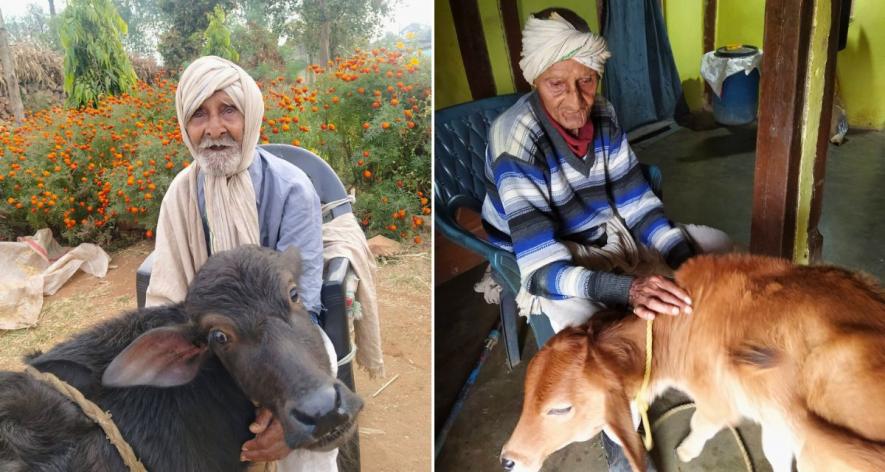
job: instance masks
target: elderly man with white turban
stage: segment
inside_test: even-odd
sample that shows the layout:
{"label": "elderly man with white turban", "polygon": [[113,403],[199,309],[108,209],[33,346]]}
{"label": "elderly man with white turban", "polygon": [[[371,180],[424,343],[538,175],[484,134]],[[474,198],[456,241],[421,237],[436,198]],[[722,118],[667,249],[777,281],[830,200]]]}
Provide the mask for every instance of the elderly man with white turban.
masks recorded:
{"label": "elderly man with white turban", "polygon": [[[552,8],[531,16],[524,27],[521,70],[534,89],[496,119],[490,128],[485,170],[488,191],[482,210],[483,222],[492,243],[516,254],[522,281],[517,303],[521,315],[547,314],[554,331],[581,323],[606,306],[630,307],[637,316],[651,319],[657,314],[675,315],[692,313],[689,295],[665,276],[698,251],[719,252],[730,249],[730,239],[718,230],[690,225],[682,229],[666,218],[662,204],[649,185],[609,102],[597,94],[598,83],[610,54],[603,38],[591,32],[585,21],[569,10]],[[612,471],[627,465],[622,452],[607,439],[605,443]]]}
{"label": "elderly man with white turban", "polygon": [[[309,178],[298,168],[257,147],[264,110],[263,97],[256,83],[242,68],[227,60],[212,55],[195,60],[183,73],[176,94],[176,110],[183,140],[194,159],[193,164],[179,173],[172,182],[163,199],[157,227],[155,257],[147,298],[147,306],[178,302],[184,299],[189,282],[211,254],[248,244],[258,244],[282,251],[295,246],[301,254],[303,272],[298,283],[299,296],[309,312],[316,317],[321,308],[320,296],[323,262],[322,222],[320,201]],[[324,452],[298,451],[294,454],[286,447],[279,424],[273,420],[268,410],[262,409],[251,428],[257,437],[243,445],[243,460],[270,461],[287,457],[280,469],[321,471],[336,470],[335,459],[338,451]]]}

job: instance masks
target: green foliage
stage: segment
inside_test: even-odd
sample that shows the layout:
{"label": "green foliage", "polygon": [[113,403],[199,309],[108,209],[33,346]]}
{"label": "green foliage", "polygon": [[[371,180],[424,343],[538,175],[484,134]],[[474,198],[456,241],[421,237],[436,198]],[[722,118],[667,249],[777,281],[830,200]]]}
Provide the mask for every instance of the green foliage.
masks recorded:
{"label": "green foliage", "polygon": [[233,26],[231,33],[231,43],[235,45],[240,54],[239,64],[251,73],[260,68],[263,72],[253,76],[256,80],[273,78],[280,73],[285,67],[286,62],[277,43],[278,39],[276,34],[259,23],[248,22],[244,25]]}
{"label": "green foliage", "polygon": [[315,60],[319,55],[321,45],[317,39],[317,29],[323,23],[328,21],[331,25],[329,44],[330,59],[342,55],[346,51],[366,46],[379,29],[382,21],[390,11],[390,0],[298,0],[296,6],[299,18],[289,23],[289,34],[298,44],[302,44],[309,56]]}
{"label": "green foliage", "polygon": [[239,0],[240,6],[247,24],[250,24],[250,28],[262,24],[262,28],[273,33],[275,42],[285,31],[285,27],[291,16],[297,12],[298,0]]}
{"label": "green foliage", "polygon": [[225,24],[225,15],[221,7],[216,5],[213,12],[208,15],[209,19],[209,24],[204,34],[205,43],[202,52],[203,55],[214,55],[236,62],[239,60],[239,53],[231,46],[231,33]]}
{"label": "green foliage", "polygon": [[27,14],[20,17],[4,18],[7,28],[13,43],[24,42],[31,42],[44,47],[57,51],[61,51],[61,47],[58,36],[58,27],[60,20],[58,14],[53,18],[39,6],[35,4],[29,4],[27,8]]}
{"label": "green foliage", "polygon": [[430,125],[431,121],[430,58],[400,41],[399,47],[359,50],[353,55],[338,59],[327,69],[315,65],[307,67],[317,78],[312,87],[287,84],[279,78],[270,83],[272,100],[266,100],[266,125],[262,141],[290,143],[312,150],[329,162],[346,185],[356,191],[355,212],[369,235],[382,234],[399,239],[423,235],[424,219],[429,215],[430,167]]}
{"label": "green foliage", "polygon": [[136,75],[129,59],[121,44],[121,36],[126,34],[127,27],[109,0],[71,0],[61,17],[60,40],[65,53],[64,64],[64,90],[68,97],[67,104],[74,107],[93,105],[105,95],[115,95],[129,91],[136,82]]}
{"label": "green foliage", "polygon": [[157,2],[153,0],[113,0],[114,5],[128,28],[128,33],[123,40],[124,47],[129,51],[144,56],[152,56],[157,50],[157,37],[162,25],[162,13]]}
{"label": "green foliage", "polygon": [[161,36],[157,48],[163,58],[164,66],[171,75],[176,76],[182,65],[199,57],[203,42],[203,33],[209,25],[209,15],[217,5],[225,11],[231,11],[235,6],[235,0],[156,0],[160,10],[165,31]]}

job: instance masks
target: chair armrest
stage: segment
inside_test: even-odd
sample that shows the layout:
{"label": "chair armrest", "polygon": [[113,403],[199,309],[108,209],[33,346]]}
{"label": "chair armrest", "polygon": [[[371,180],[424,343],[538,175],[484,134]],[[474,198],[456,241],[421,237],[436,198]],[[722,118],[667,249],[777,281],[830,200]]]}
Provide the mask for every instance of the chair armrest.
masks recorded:
{"label": "chair armrest", "polygon": [[152,268],[156,255],[155,251],[152,251],[139,267],[136,273],[136,284],[137,306],[139,309],[144,307],[146,303],[146,291],[150,282]]}
{"label": "chair armrest", "polygon": [[[320,314],[320,325],[330,339],[335,349],[337,357],[336,361],[340,361],[351,352],[351,345],[346,303],[346,282],[347,274],[352,270],[348,259],[344,257],[337,257],[329,260],[325,263],[321,298],[324,312]],[[338,366],[338,378],[353,391],[355,391],[355,380],[353,374],[352,362]]]}
{"label": "chair armrest", "polygon": [[488,242],[483,240],[465,229],[456,221],[450,217],[443,204],[435,197],[436,212],[434,212],[435,228],[439,229],[448,238],[458,245],[481,255],[488,260],[492,268],[497,274],[496,280],[505,288],[516,294],[520,286],[520,273],[514,254],[499,248]]}
{"label": "chair armrest", "polygon": [[321,326],[333,343],[339,360],[348,354],[350,350],[349,325],[348,327],[346,300],[346,284],[345,280],[350,267],[348,259],[344,257],[335,257],[325,263],[321,297],[324,312],[320,314]]}

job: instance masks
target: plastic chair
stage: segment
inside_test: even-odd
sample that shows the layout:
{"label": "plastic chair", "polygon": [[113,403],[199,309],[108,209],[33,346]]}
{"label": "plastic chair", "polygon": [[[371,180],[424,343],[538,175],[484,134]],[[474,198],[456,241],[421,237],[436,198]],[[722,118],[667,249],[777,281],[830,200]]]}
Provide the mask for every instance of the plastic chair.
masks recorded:
{"label": "plastic chair", "polygon": [[[321,297],[323,312],[319,315],[321,327],[331,340],[340,361],[349,355],[351,348],[349,325],[346,307],[346,290],[345,281],[350,270],[349,261],[341,256],[325,262]],[[321,158],[308,150],[285,144],[269,144],[260,146],[264,150],[295,165],[307,174],[314,186],[323,205],[343,199],[348,196],[344,187],[334,170]],[[339,448],[338,465],[340,471],[360,471],[359,442],[359,434],[354,434],[350,440]],[[137,270],[136,279],[137,304],[139,308],[144,307],[146,294],[155,254],[152,252]],[[355,390],[352,361],[348,361],[338,367],[338,378],[353,391]],[[341,215],[352,212],[351,203],[344,203],[323,214],[323,223]]]}
{"label": "plastic chair", "polygon": [[[455,216],[458,209],[467,208],[479,213],[486,194],[484,167],[489,128],[494,119],[518,100],[520,94],[511,94],[474,101],[438,110],[435,114],[434,145],[435,182],[434,189],[434,218],[436,226],[445,236],[457,244],[481,255],[489,262],[492,276],[502,287],[500,310],[503,340],[510,367],[516,366],[521,360],[519,319],[515,299],[520,286],[520,273],[514,254],[499,248],[469,232],[457,222]],[[539,348],[554,334],[547,315],[533,315],[528,322]],[[660,170],[655,166],[642,165],[642,169],[655,193],[660,194],[662,178]]]}

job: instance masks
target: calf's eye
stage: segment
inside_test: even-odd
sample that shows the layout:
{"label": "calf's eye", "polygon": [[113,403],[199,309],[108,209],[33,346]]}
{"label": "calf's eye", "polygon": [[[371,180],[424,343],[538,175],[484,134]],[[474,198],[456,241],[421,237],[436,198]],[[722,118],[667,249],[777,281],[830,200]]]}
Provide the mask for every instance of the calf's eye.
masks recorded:
{"label": "calf's eye", "polygon": [[548,410],[547,414],[550,415],[556,416],[557,415],[564,415],[570,412],[572,408],[571,406],[567,406],[567,407],[560,408],[556,408]]}
{"label": "calf's eye", "polygon": [[227,335],[221,330],[215,329],[210,332],[209,337],[210,342],[213,342],[222,345],[226,344],[229,340]]}
{"label": "calf's eye", "polygon": [[289,295],[292,302],[298,302],[299,300],[299,295],[297,287],[292,286],[289,291]]}

